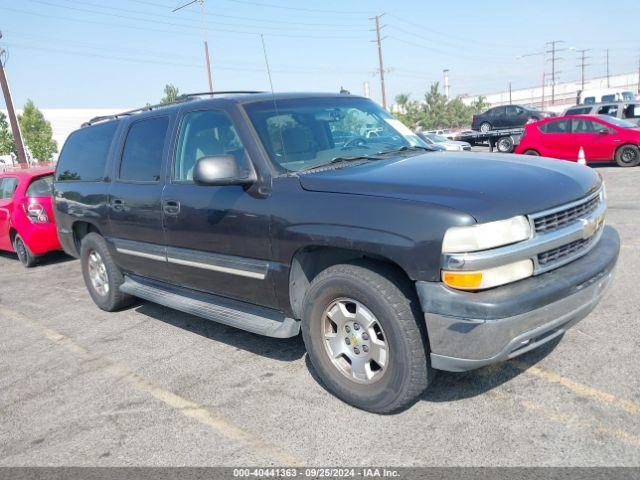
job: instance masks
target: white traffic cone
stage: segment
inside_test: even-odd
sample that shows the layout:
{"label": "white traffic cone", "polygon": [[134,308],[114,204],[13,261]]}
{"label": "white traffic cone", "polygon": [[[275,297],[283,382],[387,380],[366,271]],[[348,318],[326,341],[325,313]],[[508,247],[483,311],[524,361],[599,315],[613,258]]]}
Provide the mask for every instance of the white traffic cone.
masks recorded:
{"label": "white traffic cone", "polygon": [[586,166],[587,164],[583,148],[581,145],[579,151],[578,156],[577,163]]}

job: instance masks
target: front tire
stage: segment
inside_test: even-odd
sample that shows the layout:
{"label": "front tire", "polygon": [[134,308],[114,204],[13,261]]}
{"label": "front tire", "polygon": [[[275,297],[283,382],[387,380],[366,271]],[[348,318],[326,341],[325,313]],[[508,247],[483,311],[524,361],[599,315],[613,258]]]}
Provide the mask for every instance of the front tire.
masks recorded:
{"label": "front tire", "polygon": [[32,253],[20,235],[16,233],[14,240],[14,250],[18,257],[18,258],[25,268],[31,268],[37,264],[37,256]]}
{"label": "front tire", "polygon": [[81,266],[85,284],[94,302],[101,309],[109,312],[119,310],[132,304],[134,298],[120,291],[119,287],[124,283],[124,276],[113,260],[104,238],[98,234],[93,232],[86,235],[81,242]]}
{"label": "front tire", "polygon": [[615,156],[615,160],[618,165],[622,167],[634,167],[640,165],[640,150],[637,146],[633,145],[621,145],[616,152]]}
{"label": "front tire", "polygon": [[405,408],[414,403],[430,382],[432,375],[428,360],[428,346],[418,303],[410,283],[392,268],[364,261],[332,266],[320,273],[312,282],[303,302],[302,333],[310,360],[328,390],[344,401],[358,408],[377,413],[391,413]]}

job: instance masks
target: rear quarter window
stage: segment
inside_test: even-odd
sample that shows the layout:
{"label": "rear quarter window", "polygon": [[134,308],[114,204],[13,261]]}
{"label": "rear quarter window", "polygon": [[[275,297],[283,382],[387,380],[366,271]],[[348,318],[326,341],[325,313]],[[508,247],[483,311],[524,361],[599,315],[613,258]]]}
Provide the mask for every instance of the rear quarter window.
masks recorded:
{"label": "rear quarter window", "polygon": [[38,177],[32,180],[26,192],[26,197],[47,197],[52,195],[53,181],[53,175],[45,175],[47,176]]}
{"label": "rear quarter window", "polygon": [[107,123],[83,128],[71,134],[64,146],[59,159],[56,171],[56,181],[98,181],[103,179],[109,150],[119,122]]}

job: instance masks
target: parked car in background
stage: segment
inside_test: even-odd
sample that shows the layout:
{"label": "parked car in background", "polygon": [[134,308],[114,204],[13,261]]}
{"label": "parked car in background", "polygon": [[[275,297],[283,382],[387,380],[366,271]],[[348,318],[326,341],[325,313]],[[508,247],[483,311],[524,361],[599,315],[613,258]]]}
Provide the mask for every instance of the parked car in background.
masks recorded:
{"label": "parked car in background", "polygon": [[471,144],[467,142],[451,140],[445,137],[439,135],[427,133],[419,132],[418,136],[424,140],[427,144],[432,145],[439,149],[446,151],[471,151]]}
{"label": "parked car in background", "polygon": [[[258,334],[281,338],[302,335],[311,363],[326,388],[345,401],[368,411],[390,414],[414,403],[433,380],[433,370],[466,371],[512,358],[555,339],[593,310],[609,285],[619,252],[619,236],[603,222],[606,209],[601,177],[586,167],[552,160],[465,153],[425,153],[425,142],[372,100],[351,95],[311,94],[230,94],[226,96],[185,95],[177,104],[146,107],[126,115],[94,119],[68,137],[58,161],[55,184],[55,210],[61,242],[68,253],[79,257],[87,290],[98,307],[107,311],[122,309],[138,297]],[[351,139],[337,147],[332,132]]]}
{"label": "parked car in background", "polygon": [[485,133],[493,129],[521,127],[531,121],[536,121],[548,117],[549,113],[519,105],[505,105],[491,108],[483,113],[478,115],[473,115],[471,129]]}
{"label": "parked car in background", "polygon": [[627,121],[604,115],[572,115],[542,120],[525,126],[525,132],[515,152],[530,155],[538,155],[565,160],[577,161],[580,148],[582,148],[587,162],[601,162],[615,160],[618,165],[625,167],[636,166],[640,164],[640,130],[638,126]]}
{"label": "parked car in background", "polygon": [[16,253],[19,259],[25,267],[32,267],[37,263],[38,257],[48,252],[61,249],[52,211],[52,198],[53,168],[31,168],[27,169],[0,172],[0,250],[11,251]]}
{"label": "parked car in background", "polygon": [[593,115],[606,115],[629,121],[632,123],[639,124],[640,120],[640,101],[635,101],[633,102],[611,102],[599,103],[588,105],[578,105],[570,107],[564,111],[563,116],[572,115],[590,114]]}
{"label": "parked car in background", "polygon": [[636,96],[632,91],[616,89],[617,88],[601,88],[599,89],[587,89],[578,93],[578,104],[593,104],[605,102],[628,101],[632,101],[636,100]]}

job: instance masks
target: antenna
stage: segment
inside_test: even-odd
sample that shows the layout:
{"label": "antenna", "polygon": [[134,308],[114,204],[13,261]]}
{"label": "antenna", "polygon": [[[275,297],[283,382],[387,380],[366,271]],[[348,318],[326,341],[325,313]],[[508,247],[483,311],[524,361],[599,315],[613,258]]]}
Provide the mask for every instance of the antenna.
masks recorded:
{"label": "antenna", "polygon": [[266,46],[263,34],[260,34],[263,50],[264,57],[270,85],[270,87],[272,94],[274,94],[274,90],[271,73],[267,54]]}

